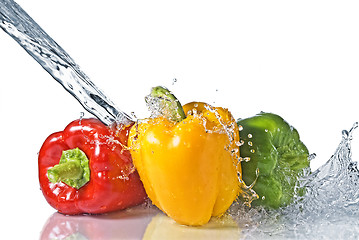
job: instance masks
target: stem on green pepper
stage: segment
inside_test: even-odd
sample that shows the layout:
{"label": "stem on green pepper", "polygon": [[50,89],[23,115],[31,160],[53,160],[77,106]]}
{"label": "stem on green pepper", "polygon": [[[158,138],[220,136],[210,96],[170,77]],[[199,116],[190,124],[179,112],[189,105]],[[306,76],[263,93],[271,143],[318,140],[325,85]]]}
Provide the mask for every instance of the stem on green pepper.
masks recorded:
{"label": "stem on green pepper", "polygon": [[74,188],[78,189],[85,185],[90,179],[90,174],[89,161],[85,153],[78,148],[63,151],[59,164],[56,165],[48,170],[47,173],[49,181],[53,183],[56,183],[61,181]]}
{"label": "stem on green pepper", "polygon": [[186,118],[183,108],[181,104],[177,98],[166,88],[161,86],[157,86],[157,87],[152,88],[150,96],[155,99],[159,100],[160,103],[161,113],[169,119],[173,121],[179,122]]}

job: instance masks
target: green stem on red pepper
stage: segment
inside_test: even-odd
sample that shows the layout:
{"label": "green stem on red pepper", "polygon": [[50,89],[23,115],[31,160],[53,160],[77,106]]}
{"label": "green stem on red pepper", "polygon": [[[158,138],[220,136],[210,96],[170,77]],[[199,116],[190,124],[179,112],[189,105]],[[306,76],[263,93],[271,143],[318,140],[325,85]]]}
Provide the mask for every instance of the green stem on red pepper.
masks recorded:
{"label": "green stem on red pepper", "polygon": [[51,183],[56,183],[61,181],[74,188],[78,189],[85,185],[90,179],[90,174],[89,161],[85,153],[78,148],[63,151],[59,164],[56,165],[48,170],[47,173],[49,179]]}

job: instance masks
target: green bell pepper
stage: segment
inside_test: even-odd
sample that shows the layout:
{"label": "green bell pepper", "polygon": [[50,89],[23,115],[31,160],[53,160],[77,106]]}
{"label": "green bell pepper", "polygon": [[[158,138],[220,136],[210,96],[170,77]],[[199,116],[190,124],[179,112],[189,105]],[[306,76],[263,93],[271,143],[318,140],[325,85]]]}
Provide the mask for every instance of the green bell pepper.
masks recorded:
{"label": "green bell pepper", "polygon": [[277,208],[288,205],[292,201],[299,176],[305,168],[309,168],[309,156],[308,149],[301,141],[297,130],[288,124],[284,119],[277,115],[270,113],[261,112],[255,116],[237,121],[240,131],[240,139],[244,141],[240,148],[240,155],[245,160],[250,160],[242,162],[242,174],[243,179],[247,185],[254,183],[253,189],[260,197],[251,204],[255,205],[260,205],[272,208]]}

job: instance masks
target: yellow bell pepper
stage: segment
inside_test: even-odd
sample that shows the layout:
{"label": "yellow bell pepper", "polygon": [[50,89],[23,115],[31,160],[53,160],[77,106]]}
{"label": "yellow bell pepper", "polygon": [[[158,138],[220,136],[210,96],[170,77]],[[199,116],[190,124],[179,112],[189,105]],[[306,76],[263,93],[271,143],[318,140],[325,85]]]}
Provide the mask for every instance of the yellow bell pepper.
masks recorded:
{"label": "yellow bell pepper", "polygon": [[[239,157],[239,133],[237,125],[231,114],[227,109],[211,106],[205,103],[195,102],[187,104],[182,108],[177,99],[166,89],[160,88],[165,93],[157,97],[165,103],[160,106],[165,109],[160,116],[140,121],[131,129],[129,137],[129,146],[133,160],[149,197],[155,205],[178,223],[188,225],[202,225],[207,223],[212,216],[220,216],[227,210],[239,194],[241,181],[240,182],[241,171]],[[174,114],[172,110],[177,110]]]}

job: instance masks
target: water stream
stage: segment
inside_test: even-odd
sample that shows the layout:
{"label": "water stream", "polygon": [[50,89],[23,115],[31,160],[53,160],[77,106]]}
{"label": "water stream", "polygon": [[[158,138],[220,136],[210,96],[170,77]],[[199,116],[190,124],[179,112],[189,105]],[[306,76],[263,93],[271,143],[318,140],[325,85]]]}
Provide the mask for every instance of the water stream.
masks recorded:
{"label": "water stream", "polygon": [[128,123],[132,121],[131,117],[122,111],[100,90],[99,90],[67,53],[15,2],[11,0],[0,0],[0,27],[7,33],[22,47],[58,82],[73,96],[75,97],[86,110],[94,115],[104,123],[108,125],[116,121],[124,123]]}

